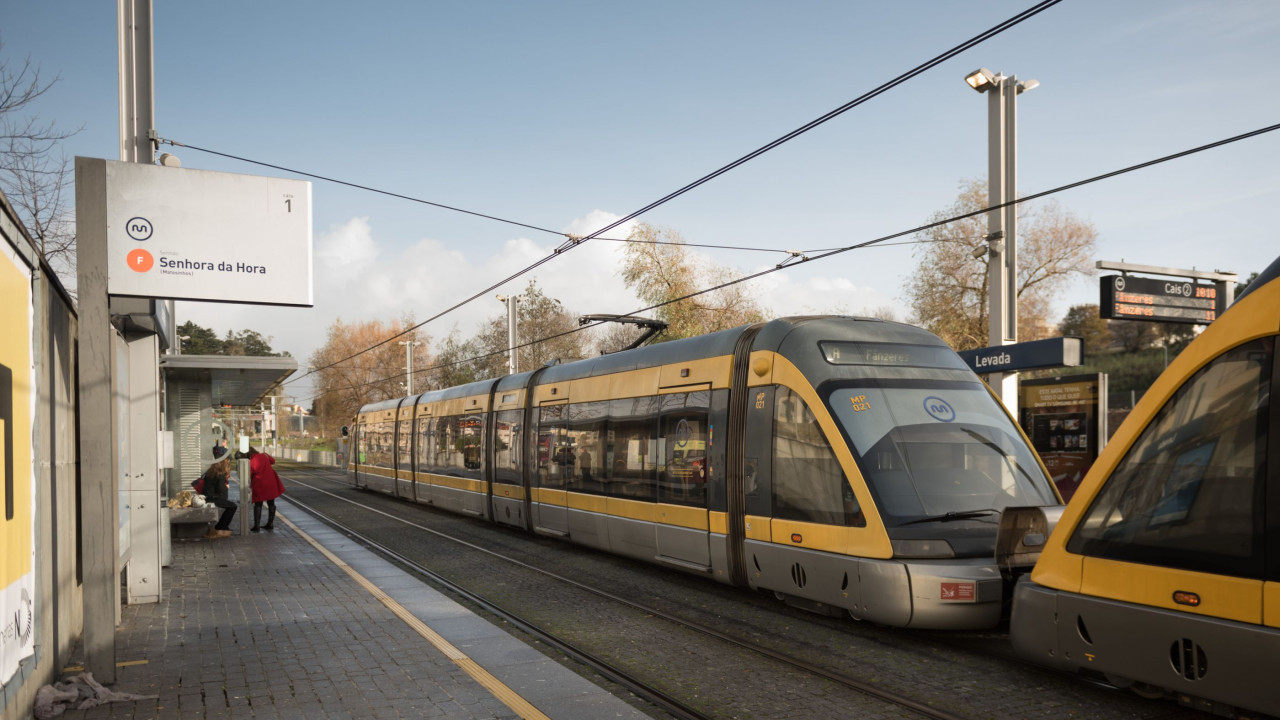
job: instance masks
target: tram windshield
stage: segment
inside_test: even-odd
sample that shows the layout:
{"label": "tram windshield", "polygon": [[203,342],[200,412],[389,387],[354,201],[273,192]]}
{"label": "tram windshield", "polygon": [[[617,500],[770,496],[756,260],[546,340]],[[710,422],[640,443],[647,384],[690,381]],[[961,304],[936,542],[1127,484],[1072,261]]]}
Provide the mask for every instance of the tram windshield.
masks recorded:
{"label": "tram windshield", "polygon": [[942,522],[963,519],[997,523],[996,512],[1008,506],[1057,504],[1050,482],[1015,426],[982,384],[976,382],[931,380],[865,380],[836,387],[827,397],[828,404],[843,428],[886,524],[891,527],[930,521]]}

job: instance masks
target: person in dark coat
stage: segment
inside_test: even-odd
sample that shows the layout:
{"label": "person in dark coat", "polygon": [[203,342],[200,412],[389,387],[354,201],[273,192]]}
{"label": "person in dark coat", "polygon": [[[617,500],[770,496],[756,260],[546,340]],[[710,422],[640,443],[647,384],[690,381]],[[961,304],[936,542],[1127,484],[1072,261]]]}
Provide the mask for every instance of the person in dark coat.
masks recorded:
{"label": "person in dark coat", "polygon": [[[249,454],[254,523],[250,532],[258,532],[263,529],[273,531],[273,523],[276,512],[275,499],[284,493],[284,486],[272,466],[275,461],[273,457],[250,446]],[[262,507],[264,502],[268,505],[268,518],[265,525],[261,524]]]}
{"label": "person in dark coat", "polygon": [[214,449],[212,462],[204,473],[203,494],[208,502],[223,509],[221,516],[214,528],[210,529],[206,536],[211,539],[231,537],[230,523],[238,507],[236,503],[230,500],[228,494],[228,484],[230,472],[230,452],[224,447],[219,446]]}

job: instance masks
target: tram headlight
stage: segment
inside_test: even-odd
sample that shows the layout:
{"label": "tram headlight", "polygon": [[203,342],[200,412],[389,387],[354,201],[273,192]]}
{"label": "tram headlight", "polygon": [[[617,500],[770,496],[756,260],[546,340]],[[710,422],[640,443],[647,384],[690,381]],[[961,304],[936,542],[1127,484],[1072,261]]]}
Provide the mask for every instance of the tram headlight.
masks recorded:
{"label": "tram headlight", "polygon": [[956,553],[948,541],[940,539],[893,539],[892,546],[894,557],[901,558],[924,559],[954,558]]}

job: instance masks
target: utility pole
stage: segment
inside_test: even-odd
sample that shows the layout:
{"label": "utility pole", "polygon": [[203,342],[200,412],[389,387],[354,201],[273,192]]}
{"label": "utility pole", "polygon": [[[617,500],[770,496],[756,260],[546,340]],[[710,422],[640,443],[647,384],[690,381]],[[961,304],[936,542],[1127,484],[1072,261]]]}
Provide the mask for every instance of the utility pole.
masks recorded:
{"label": "utility pole", "polygon": [[[966,76],[965,81],[975,90],[988,95],[989,205],[992,209],[988,214],[988,280],[989,346],[995,347],[1017,342],[1017,268],[1016,245],[1017,230],[1016,185],[1016,96],[1039,85],[1038,81],[1030,80],[1020,83],[1015,76],[1005,76],[982,68]],[[1009,410],[1017,416],[1017,373],[989,373],[986,379]]]}
{"label": "utility pole", "polygon": [[398,341],[399,345],[405,346],[406,350],[406,359],[407,381],[406,380],[407,395],[414,395],[413,378],[413,347],[422,344],[418,341],[408,340],[410,341]]}
{"label": "utility pole", "polygon": [[521,299],[520,296],[511,296],[497,295],[496,299],[506,304],[508,315],[508,374],[514,374],[518,373],[517,342],[517,306]]}

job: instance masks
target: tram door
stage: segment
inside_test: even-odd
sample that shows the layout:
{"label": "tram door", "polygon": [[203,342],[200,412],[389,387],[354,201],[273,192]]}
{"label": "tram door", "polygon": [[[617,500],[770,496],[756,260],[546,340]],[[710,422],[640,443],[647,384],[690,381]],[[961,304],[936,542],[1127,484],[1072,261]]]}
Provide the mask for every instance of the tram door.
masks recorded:
{"label": "tram door", "polygon": [[573,457],[567,425],[568,417],[568,401],[564,400],[551,404],[545,403],[539,406],[534,423],[535,441],[532,448],[534,456],[533,473],[533,525],[537,530],[560,536],[568,536],[567,492],[569,476],[573,469]]}
{"label": "tram door", "polygon": [[654,444],[658,456],[657,515],[655,526],[658,558],[670,563],[703,571],[711,570],[708,506],[708,481],[710,473],[708,450],[710,431],[709,413],[711,393],[709,384],[706,389],[663,394],[660,398],[659,436]]}
{"label": "tram door", "polygon": [[412,421],[414,410],[414,404],[409,404],[405,407],[401,407],[397,412],[395,462],[395,492],[396,496],[410,500],[414,500],[414,480],[412,459],[413,455],[413,436]]}

